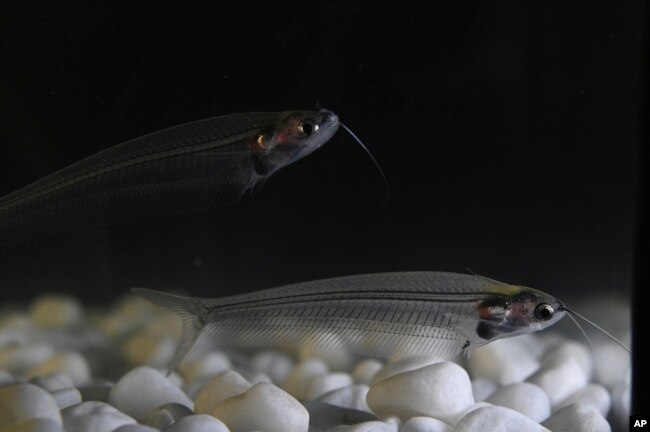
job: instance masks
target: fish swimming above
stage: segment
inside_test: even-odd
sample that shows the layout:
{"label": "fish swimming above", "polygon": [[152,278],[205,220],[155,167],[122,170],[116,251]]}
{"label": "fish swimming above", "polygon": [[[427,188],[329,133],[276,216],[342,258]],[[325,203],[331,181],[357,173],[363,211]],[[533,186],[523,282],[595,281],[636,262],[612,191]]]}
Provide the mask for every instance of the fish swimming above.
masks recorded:
{"label": "fish swimming above", "polygon": [[212,299],[185,297],[148,289],[134,288],[134,292],[155,304],[166,307],[179,315],[183,323],[183,333],[177,350],[169,366],[169,373],[174,370],[202,332],[206,333],[221,347],[239,347],[297,348],[303,346],[312,346],[326,350],[345,351],[365,356],[388,358],[396,361],[423,357],[443,361],[498,339],[542,330],[558,322],[568,313],[577,315],[556,298],[535,289],[500,282],[480,276],[441,272],[405,272],[348,276],[294,284],[245,294]]}
{"label": "fish swimming above", "polygon": [[338,116],[330,111],[322,109],[318,111],[296,111],[269,113],[247,113],[223,116],[188,123],[143,136],[100,152],[5,196],[0,199],[0,245],[34,240],[67,231],[115,224],[155,216],[218,210],[232,203],[259,186],[274,173],[313,152],[327,142],[339,128]]}

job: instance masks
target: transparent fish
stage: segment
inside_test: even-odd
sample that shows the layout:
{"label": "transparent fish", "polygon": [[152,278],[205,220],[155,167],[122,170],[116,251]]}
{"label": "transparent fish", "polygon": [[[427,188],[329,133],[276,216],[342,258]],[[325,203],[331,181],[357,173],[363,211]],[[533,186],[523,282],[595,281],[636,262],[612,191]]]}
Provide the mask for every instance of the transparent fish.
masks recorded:
{"label": "transparent fish", "polygon": [[569,310],[556,298],[535,289],[503,283],[479,276],[440,272],[409,272],[360,275],[305,282],[240,295],[211,299],[184,297],[147,289],[135,288],[134,292],[154,303],[171,309],[182,318],[184,332],[168,371],[173,371],[201,333],[208,333],[217,345],[224,347],[251,347],[294,348],[312,346],[322,349],[351,352],[359,355],[400,360],[423,357],[443,361],[494,340],[542,330],[558,322]]}
{"label": "transparent fish", "polygon": [[153,216],[217,210],[237,200],[247,192],[258,187],[275,172],[318,149],[332,137],[339,127],[338,117],[332,112],[322,109],[318,111],[299,111],[272,113],[248,113],[224,116],[192,122],[147,135],[107,149],[5,196],[0,199],[0,245],[33,240],[67,231],[126,222]]}

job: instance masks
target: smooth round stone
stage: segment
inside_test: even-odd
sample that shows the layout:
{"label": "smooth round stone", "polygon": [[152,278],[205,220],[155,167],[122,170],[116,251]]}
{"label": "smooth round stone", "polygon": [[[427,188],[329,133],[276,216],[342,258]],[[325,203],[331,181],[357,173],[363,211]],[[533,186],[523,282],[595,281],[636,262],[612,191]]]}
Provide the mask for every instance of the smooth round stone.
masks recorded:
{"label": "smooth round stone", "polygon": [[17,329],[4,329],[0,328],[0,348],[10,347],[14,346],[18,346],[26,344],[28,339],[25,333]]}
{"label": "smooth round stone", "polygon": [[57,390],[50,392],[56,401],[60,409],[63,409],[76,404],[81,403],[82,399],[81,395],[77,388],[72,387],[65,389]]}
{"label": "smooth round stone", "polygon": [[162,409],[155,409],[146,414],[138,420],[141,423],[150,426],[159,430],[163,430],[165,429],[174,423],[174,418],[172,414],[166,410]]}
{"label": "smooth round stone", "polygon": [[306,399],[308,389],[310,381],[315,377],[327,374],[329,371],[329,367],[322,360],[316,359],[310,359],[299,362],[292,370],[282,386],[284,390],[300,400]]}
{"label": "smooth round stone", "polygon": [[597,409],[601,414],[606,417],[611,406],[612,399],[607,389],[598,384],[590,384],[570,396],[561,404],[559,408],[563,408],[570,405],[577,404],[588,405]]}
{"label": "smooth round stone", "polygon": [[150,411],[166,403],[179,403],[193,410],[193,403],[178,386],[174,384],[160,372],[148,366],[141,366],[130,371],[117,381],[109,393],[109,403],[125,413],[135,418],[140,418]]}
{"label": "smooth round stone", "polygon": [[504,407],[492,406],[484,406],[472,411],[461,419],[454,428],[454,432],[483,432],[487,431],[512,432],[539,432],[548,430],[526,416],[516,411]]}
{"label": "smooth round stone", "polygon": [[548,396],[551,403],[552,410],[554,410],[571,395],[583,388],[587,385],[588,379],[584,368],[579,361],[573,358],[564,358],[562,362],[553,362],[545,366],[528,379],[529,382],[537,385],[543,389]]}
{"label": "smooth round stone", "polygon": [[367,402],[372,411],[381,417],[394,415],[403,420],[416,416],[424,416],[433,417],[449,423],[461,412],[474,403],[471,384],[469,377],[463,368],[452,362],[444,362],[435,364],[418,369],[402,373],[383,380],[371,386],[367,396]]}
{"label": "smooth round stone", "polygon": [[41,387],[50,392],[69,388],[74,387],[74,383],[70,376],[64,373],[59,372],[55,372],[50,374],[37,377],[30,380],[30,383],[37,385]]}
{"label": "smooth round stone", "polygon": [[50,374],[56,372],[65,373],[71,378],[75,386],[81,385],[89,381],[91,377],[89,365],[84,356],[77,352],[71,351],[54,354],[46,361],[31,369],[27,372],[28,377],[37,377]]}
{"label": "smooth round stone", "polygon": [[404,423],[399,430],[399,432],[451,432],[452,430],[451,426],[437,419],[429,417],[420,417],[413,417]]}
{"label": "smooth round stone", "polygon": [[159,432],[159,429],[153,428],[153,427],[141,424],[129,424],[125,425],[119,427],[111,432]]}
{"label": "smooth round stone", "polygon": [[317,398],[322,395],[334,390],[353,385],[353,380],[350,374],[343,372],[335,372],[315,377],[309,382],[305,397],[308,400],[312,400]]}
{"label": "smooth round stone", "polygon": [[218,403],[233,396],[246,392],[252,385],[237,372],[231,370],[227,370],[212,378],[197,395],[194,402],[194,409],[197,414],[209,414]]}
{"label": "smooth round stone", "polygon": [[570,340],[566,340],[561,343],[549,351],[543,356],[541,368],[549,368],[563,364],[569,359],[575,360],[578,364],[587,378],[591,377],[593,369],[593,357],[588,347],[581,343]]}
{"label": "smooth round stone", "polygon": [[29,344],[18,346],[10,346],[0,349],[0,369],[4,369],[18,375],[23,374],[32,368],[48,360],[55,353],[54,349],[51,345],[44,343],[27,343]]}
{"label": "smooth round stone", "polygon": [[220,352],[211,352],[195,360],[185,360],[180,363],[179,370],[189,384],[199,379],[210,378],[231,368],[232,364],[228,357],[224,354]]}
{"label": "smooth round stone", "polygon": [[455,418],[451,421],[447,423],[452,425],[458,423],[459,420],[463,418],[471,412],[483,407],[490,407],[494,406],[486,402],[475,402],[475,403],[469,406],[457,415],[456,414]]}
{"label": "smooth round stone", "polygon": [[16,383],[16,380],[11,373],[5,370],[0,370],[0,387],[3,387],[12,384]]}
{"label": "smooth round stone", "polygon": [[551,413],[550,401],[545,392],[539,386],[524,382],[503,387],[495,391],[491,396],[486,399],[487,403],[512,409],[521,413],[538,423],[549,417]]}
{"label": "smooth round stone", "polygon": [[2,432],[64,432],[61,425],[49,419],[36,418],[22,423],[2,430]]}
{"label": "smooth round stone", "polygon": [[84,313],[82,307],[74,297],[62,294],[49,294],[38,297],[31,305],[29,309],[29,314],[34,323],[38,326],[44,328],[61,328],[73,326],[79,324],[83,319]]}
{"label": "smooth round stone", "polygon": [[96,401],[90,401],[69,407],[61,411],[65,432],[84,432],[88,431],[99,432],[110,432],[119,427],[126,424],[136,424],[134,419],[105,403]]}
{"label": "smooth round stone", "polygon": [[55,399],[45,390],[33,384],[14,384],[0,388],[0,429],[16,426],[31,419],[38,418],[49,420],[61,426],[62,421],[58,406]]}
{"label": "smooth round stone", "polygon": [[340,425],[335,427],[328,430],[328,432],[398,432],[399,428],[399,423],[391,421],[369,421],[351,425]]}
{"label": "smooth round stone", "polygon": [[282,385],[289,375],[293,367],[293,362],[289,356],[273,351],[263,351],[253,356],[250,366],[255,371],[264,373],[269,376],[275,385]]}
{"label": "smooth round stone", "polygon": [[227,426],[221,421],[209,415],[203,414],[196,415],[191,415],[181,419],[165,430],[165,432],[230,432]]}
{"label": "smooth round stone", "polygon": [[597,409],[591,406],[579,404],[575,404],[559,410],[543,423],[543,425],[553,431],[560,431],[565,430],[575,432],[610,432],[611,428],[608,422],[600,413]]}
{"label": "smooth round stone", "polygon": [[384,364],[376,359],[366,359],[356,364],[352,372],[352,376],[356,384],[365,384],[370,385],[374,376],[383,368]]}
{"label": "smooth round stone", "polygon": [[334,390],[319,396],[316,400],[338,406],[369,412],[371,412],[370,408],[367,405],[366,400],[367,394],[369,390],[369,386],[364,384],[358,384]]}
{"label": "smooth round stone", "polygon": [[166,366],[173,356],[177,345],[176,340],[172,337],[168,335],[155,334],[146,329],[142,329],[130,336],[122,346],[121,351],[124,359],[131,365],[139,365],[146,364],[157,368]]}
{"label": "smooth round stone", "polygon": [[472,389],[475,401],[478,402],[483,401],[486,399],[498,388],[497,384],[489,380],[480,378],[478,379],[472,380]]}
{"label": "smooth round stone", "polygon": [[531,351],[526,348],[526,345],[518,341],[519,337],[500,339],[475,349],[469,355],[467,362],[468,372],[473,379],[486,379],[494,382],[501,386],[507,385],[522,381],[539,369],[540,364]]}
{"label": "smooth round stone", "polygon": [[234,396],[219,403],[213,410],[211,414],[222,421],[234,432],[242,432],[254,430],[262,430],[266,432],[306,432],[309,427],[309,415],[304,406],[289,394],[272,384],[260,383],[255,385],[243,394]]}
{"label": "smooth round stone", "polygon": [[630,354],[625,351],[619,346],[613,342],[606,340],[594,347],[594,381],[601,384],[611,390],[621,383],[625,381],[626,376],[630,369],[630,363],[631,359]]}

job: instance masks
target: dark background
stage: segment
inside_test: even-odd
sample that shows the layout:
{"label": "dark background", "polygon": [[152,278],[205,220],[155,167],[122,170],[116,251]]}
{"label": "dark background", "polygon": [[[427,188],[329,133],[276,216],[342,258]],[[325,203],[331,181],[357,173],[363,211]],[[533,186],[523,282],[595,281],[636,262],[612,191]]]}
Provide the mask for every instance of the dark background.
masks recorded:
{"label": "dark background", "polygon": [[54,238],[0,251],[0,281],[5,300],[27,301],[39,292],[57,290],[74,294],[88,302],[104,302],[133,286],[182,288],[197,295],[214,296],[324,277],[367,272],[417,270],[473,271],[501,280],[536,287],[561,297],[596,291],[631,293],[641,141],[643,2],[437,2],[424,9],[421,3],[381,6],[372,2],[343,1],[257,4],[246,2],[237,8],[224,8],[222,3],[180,5],[178,1],[119,5],[109,1],[75,6],[13,2],[0,12],[0,194],[7,193],[95,152],[134,137],[191,120],[231,113],[315,108],[317,102],[333,111],[364,140],[384,169],[392,194],[385,206],[383,184],[371,162],[347,134],[340,132],[323,149],[273,176],[258,195],[218,214],[159,219]]}

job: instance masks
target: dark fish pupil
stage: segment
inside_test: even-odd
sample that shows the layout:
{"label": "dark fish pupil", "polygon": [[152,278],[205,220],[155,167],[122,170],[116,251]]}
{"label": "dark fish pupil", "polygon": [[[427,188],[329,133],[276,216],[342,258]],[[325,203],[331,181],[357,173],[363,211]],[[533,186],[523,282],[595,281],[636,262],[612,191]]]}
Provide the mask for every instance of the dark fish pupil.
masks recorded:
{"label": "dark fish pupil", "polygon": [[301,129],[304,135],[309,136],[313,133],[313,125],[312,125],[309,123],[303,123],[301,127]]}

